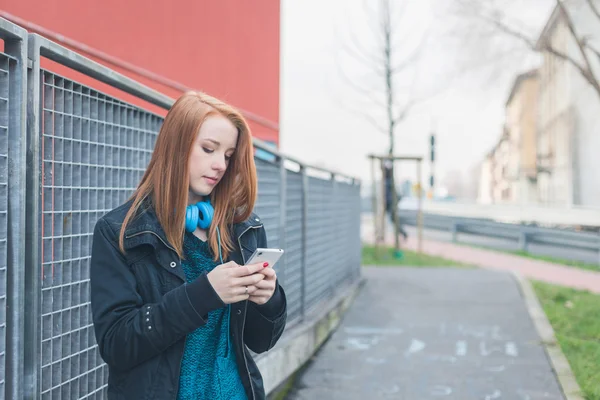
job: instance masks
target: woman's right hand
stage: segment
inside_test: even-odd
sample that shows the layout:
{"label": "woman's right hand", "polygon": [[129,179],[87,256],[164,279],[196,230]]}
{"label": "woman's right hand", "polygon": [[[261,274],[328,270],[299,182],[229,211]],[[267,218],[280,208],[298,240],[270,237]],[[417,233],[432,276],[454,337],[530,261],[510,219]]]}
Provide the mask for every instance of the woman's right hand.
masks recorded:
{"label": "woman's right hand", "polygon": [[248,299],[250,295],[257,290],[256,284],[265,278],[264,274],[257,273],[264,268],[263,263],[245,265],[241,266],[232,261],[219,265],[206,275],[213,288],[224,303],[229,304],[234,303]]}

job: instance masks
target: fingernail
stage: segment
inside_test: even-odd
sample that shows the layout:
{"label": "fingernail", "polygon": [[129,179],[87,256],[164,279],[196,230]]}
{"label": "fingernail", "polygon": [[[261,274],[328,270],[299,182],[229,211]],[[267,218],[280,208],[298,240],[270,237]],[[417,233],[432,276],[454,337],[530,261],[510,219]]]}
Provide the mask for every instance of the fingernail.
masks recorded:
{"label": "fingernail", "polygon": [[267,263],[266,261],[263,265],[263,267],[268,267],[269,265],[268,261]]}

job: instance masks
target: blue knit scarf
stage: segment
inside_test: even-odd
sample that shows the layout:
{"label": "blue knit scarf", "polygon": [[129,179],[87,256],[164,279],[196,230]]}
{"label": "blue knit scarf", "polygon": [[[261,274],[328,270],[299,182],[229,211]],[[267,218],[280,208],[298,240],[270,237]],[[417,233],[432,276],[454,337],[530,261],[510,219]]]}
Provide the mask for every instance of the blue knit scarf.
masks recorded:
{"label": "blue knit scarf", "polygon": [[[209,312],[207,323],[193,332],[187,335],[184,354],[182,359],[178,397],[179,400],[197,400],[201,399],[220,400],[247,400],[246,394],[237,369],[235,353],[231,346],[229,329],[230,307],[226,306],[220,309]],[[208,273],[218,264],[214,262],[209,245],[190,233],[186,232],[184,240],[184,250],[185,260],[181,263],[188,282],[195,280],[202,273]]]}

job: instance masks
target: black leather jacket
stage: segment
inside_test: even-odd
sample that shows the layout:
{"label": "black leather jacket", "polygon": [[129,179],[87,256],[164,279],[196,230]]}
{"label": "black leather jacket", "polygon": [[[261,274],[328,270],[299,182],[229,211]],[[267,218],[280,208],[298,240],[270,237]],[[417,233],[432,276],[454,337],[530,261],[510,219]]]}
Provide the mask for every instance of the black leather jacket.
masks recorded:
{"label": "black leather jacket", "polygon": [[[208,312],[225,306],[204,274],[190,284],[186,283],[180,259],[169,244],[152,208],[148,207],[128,225],[125,235],[125,256],[118,250],[118,239],[122,223],[131,203],[127,202],[104,216],[97,222],[94,231],[91,264],[91,303],[95,333],[101,356],[109,368],[108,399],[176,399],[179,386],[179,376],[186,336],[207,322]],[[230,330],[240,375],[249,400],[266,399],[261,375],[248,350],[261,353],[271,349],[279,339],[285,327],[287,312],[286,297],[278,283],[273,297],[263,306],[247,301],[231,304]],[[265,230],[259,218],[254,214],[246,221],[230,228],[237,247],[229,258],[242,265],[257,247],[267,247]]]}

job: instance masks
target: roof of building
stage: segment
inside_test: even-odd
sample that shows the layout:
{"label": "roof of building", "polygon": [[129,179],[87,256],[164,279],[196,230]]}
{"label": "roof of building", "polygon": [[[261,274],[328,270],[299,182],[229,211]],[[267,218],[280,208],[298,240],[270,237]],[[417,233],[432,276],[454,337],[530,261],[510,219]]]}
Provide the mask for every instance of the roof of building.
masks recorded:
{"label": "roof of building", "polygon": [[538,74],[538,69],[536,68],[531,70],[524,73],[518,75],[515,79],[512,86],[510,93],[506,102],[506,106],[511,102],[514,96],[517,92],[521,84],[525,81],[532,78],[537,78]]}
{"label": "roof of building", "polygon": [[556,24],[561,14],[559,5],[558,4],[553,8],[552,12],[540,34],[538,39],[535,45],[536,50],[542,50],[547,39],[556,26]]}

